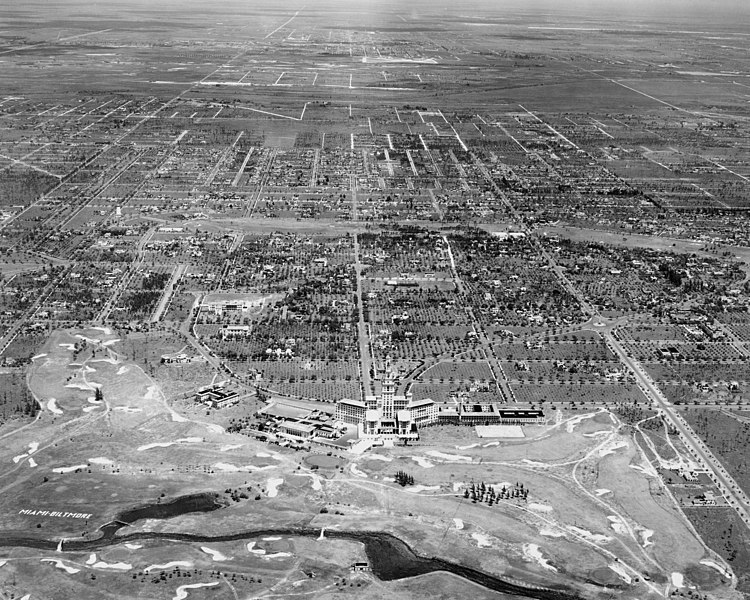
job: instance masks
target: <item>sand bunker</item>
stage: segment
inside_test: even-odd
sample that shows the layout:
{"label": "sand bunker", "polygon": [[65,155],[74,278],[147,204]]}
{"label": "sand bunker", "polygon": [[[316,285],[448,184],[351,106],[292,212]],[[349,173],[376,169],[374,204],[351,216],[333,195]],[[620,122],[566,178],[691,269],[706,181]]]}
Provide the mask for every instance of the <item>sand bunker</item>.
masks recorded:
{"label": "sand bunker", "polygon": [[103,457],[94,457],[96,458],[92,458],[88,459],[90,464],[100,464],[104,465],[108,464],[112,464],[115,462],[110,459]]}
{"label": "sand bunker", "polygon": [[567,433],[572,433],[577,425],[583,421],[583,420],[595,417],[598,413],[591,413],[577,416],[572,418],[566,422],[566,429]]}
{"label": "sand bunker", "polygon": [[205,546],[201,546],[200,549],[205,553],[211,556],[213,561],[217,562],[221,562],[231,560],[231,558],[218,551]]}
{"label": "sand bunker", "polygon": [[731,579],[733,575],[729,571],[715,562],[711,560],[707,559],[700,560],[700,564],[707,566],[716,570],[720,573],[726,578]]}
{"label": "sand bunker", "polygon": [[54,563],[55,567],[63,570],[70,574],[74,574],[80,572],[81,569],[75,568],[64,564],[61,560],[55,559],[50,559],[46,558],[41,560],[41,562],[45,562]]}
{"label": "sand bunker", "polygon": [[122,406],[117,406],[112,409],[115,411],[129,413],[137,413],[142,412],[142,408],[138,408]]}
{"label": "sand bunker", "polygon": [[242,448],[245,445],[241,444],[227,444],[229,445],[224,445],[219,448],[220,452],[226,452],[228,451]]}
{"label": "sand bunker", "polygon": [[377,460],[385,462],[391,462],[393,459],[390,457],[386,457],[381,455],[375,454],[371,454],[366,457],[368,459]]}
{"label": "sand bunker", "polygon": [[533,511],[542,512],[546,513],[551,512],[554,510],[552,506],[536,503],[529,503],[528,508]]}
{"label": "sand bunker", "polygon": [[631,576],[628,573],[623,566],[617,563],[611,563],[607,566],[613,571],[624,581],[628,584],[631,584],[632,580]]}
{"label": "sand bunker", "polygon": [[263,555],[267,553],[264,549],[256,548],[255,549],[256,542],[249,542],[246,546],[248,551],[254,554],[259,555]]}
{"label": "sand bunker", "polygon": [[159,447],[168,447],[173,445],[177,442],[158,442],[156,443],[151,443],[140,446],[135,450],[140,452]]}
{"label": "sand bunker", "polygon": [[127,543],[126,542],[125,547],[131,550],[135,550],[143,548],[143,544]]}
{"label": "sand bunker", "polygon": [[572,525],[565,526],[568,531],[569,531],[587,540],[595,543],[602,544],[612,541],[612,538],[608,536],[600,534],[595,534],[586,530]]}
{"label": "sand bunker", "polygon": [[28,444],[28,450],[24,453],[16,456],[12,459],[14,463],[18,463],[22,460],[30,456],[38,450],[39,446],[39,442],[33,442]]}
{"label": "sand bunker", "polygon": [[194,563],[187,561],[172,561],[167,563],[161,564],[154,564],[149,566],[144,569],[144,572],[147,573],[153,570],[163,570],[170,569],[176,567],[192,568],[194,565]]}
{"label": "sand bunker", "polygon": [[557,529],[548,526],[544,526],[539,530],[539,534],[546,537],[552,537],[554,538],[565,537],[565,534]]}
{"label": "sand bunker", "polygon": [[52,471],[56,473],[61,473],[61,474],[73,472],[79,469],[87,469],[89,465],[87,464],[76,465],[67,467],[63,467],[53,468]]}
{"label": "sand bunker", "polygon": [[364,472],[359,469],[355,464],[350,464],[350,472],[356,476],[364,478],[368,478],[368,475]]}
{"label": "sand bunker", "polygon": [[683,574],[677,572],[673,572],[670,577],[672,585],[676,588],[680,588],[684,587],[684,578]]}
{"label": "sand bunker", "polygon": [[607,494],[611,494],[612,492],[611,490],[604,488],[600,488],[595,490],[596,496],[601,496]]}
{"label": "sand bunker", "polygon": [[614,454],[615,450],[628,447],[628,443],[623,440],[615,440],[605,443],[599,450],[599,456],[604,457],[611,454]]}
{"label": "sand bunker", "polygon": [[423,468],[430,468],[434,467],[434,464],[422,457],[411,457],[412,460],[418,463],[419,466]]}
{"label": "sand bunker", "polygon": [[28,463],[29,467],[31,467],[32,468],[37,466],[37,465],[36,461],[32,458],[29,458]]}
{"label": "sand bunker", "polygon": [[285,481],[281,478],[269,478],[267,482],[267,487],[268,491],[267,495],[272,498],[278,496],[278,487]]}
{"label": "sand bunker", "polygon": [[439,485],[433,486],[415,485],[408,488],[405,490],[411,493],[418,493],[424,491],[433,491],[441,489]]}
{"label": "sand bunker", "polygon": [[456,529],[460,530],[464,529],[464,524],[462,520],[458,518],[453,518],[453,522]]}
{"label": "sand bunker", "polygon": [[455,462],[463,461],[468,462],[472,462],[472,458],[467,456],[448,454],[436,451],[428,451],[426,454],[430,456],[448,461]]}
{"label": "sand bunker", "polygon": [[58,415],[62,415],[63,411],[57,406],[57,402],[55,398],[50,398],[48,401],[46,406],[48,410],[54,414]]}
{"label": "sand bunker", "polygon": [[549,563],[547,559],[545,559],[538,545],[534,544],[523,544],[523,552],[524,556],[527,560],[535,562],[545,569],[557,572],[557,569]]}
{"label": "sand bunker", "polygon": [[204,583],[188,584],[180,586],[176,589],[175,595],[172,600],[185,600],[188,595],[187,590],[193,589],[197,589],[205,587],[211,587],[219,585],[219,582],[213,582],[209,583]]}
{"label": "sand bunker", "polygon": [[628,531],[626,525],[623,520],[619,516],[611,515],[606,517],[610,522],[611,528],[617,533],[623,535],[627,535]]}
{"label": "sand bunker", "polygon": [[487,535],[480,533],[471,533],[471,537],[476,541],[479,548],[487,548],[492,547],[492,543],[490,539]]}
{"label": "sand bunker", "polygon": [[642,545],[644,548],[654,544],[650,540],[654,533],[654,531],[649,529],[644,529],[639,531],[640,536],[642,541]]}

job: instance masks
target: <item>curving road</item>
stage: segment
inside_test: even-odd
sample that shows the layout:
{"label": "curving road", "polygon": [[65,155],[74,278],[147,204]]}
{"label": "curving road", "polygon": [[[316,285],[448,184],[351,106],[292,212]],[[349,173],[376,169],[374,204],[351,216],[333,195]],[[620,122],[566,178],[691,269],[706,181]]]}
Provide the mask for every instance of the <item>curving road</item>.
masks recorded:
{"label": "curving road", "polygon": [[738,513],[746,525],[750,528],[750,500],[737,483],[674,407],[667,399],[648,375],[638,361],[627,355],[622,347],[609,330],[601,332],[610,347],[634,374],[641,389],[649,400],[659,407],[669,422],[679,433],[683,442],[693,455],[702,465],[729,503]]}

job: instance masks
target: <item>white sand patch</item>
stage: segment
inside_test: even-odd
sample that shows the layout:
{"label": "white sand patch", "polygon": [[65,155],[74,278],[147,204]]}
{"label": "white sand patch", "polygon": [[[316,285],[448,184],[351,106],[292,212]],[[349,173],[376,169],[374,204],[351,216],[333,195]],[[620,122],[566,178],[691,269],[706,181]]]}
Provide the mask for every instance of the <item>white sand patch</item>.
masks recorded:
{"label": "white sand patch", "polygon": [[88,361],[92,363],[104,362],[115,365],[120,363],[120,361],[112,357],[102,357],[104,358],[92,359]]}
{"label": "white sand patch", "polygon": [[102,343],[103,346],[109,346],[114,344],[120,341],[120,339],[119,338],[115,338],[117,339],[108,340]]}
{"label": "white sand patch", "polygon": [[213,561],[218,562],[222,562],[226,561],[231,560],[231,558],[218,551],[213,549],[206,546],[201,546],[200,549],[205,553],[211,556]]}
{"label": "white sand patch", "polygon": [[46,352],[41,354],[35,355],[31,360],[33,361],[47,356]]}
{"label": "white sand patch", "polygon": [[364,478],[368,478],[368,475],[364,472],[359,469],[355,464],[350,464],[350,472],[356,476]]}
{"label": "white sand patch", "polygon": [[84,391],[90,391],[95,388],[89,384],[85,383],[77,382],[73,382],[65,385],[64,388],[76,389]]}
{"label": "white sand patch", "polygon": [[213,582],[209,583],[202,583],[190,584],[182,585],[177,588],[172,600],[185,600],[188,596],[187,590],[203,588],[204,587],[211,587],[219,585],[220,582]]}
{"label": "white sand patch", "polygon": [[485,534],[475,532],[470,535],[476,541],[479,548],[487,548],[492,547],[492,543],[489,537]]}
{"label": "white sand patch", "polygon": [[34,458],[29,458],[28,463],[29,467],[33,468],[38,466]]}
{"label": "white sand patch", "polygon": [[639,465],[629,465],[630,468],[635,470],[649,477],[658,477],[658,474],[654,468],[648,463],[645,462]]}
{"label": "white sand patch", "polygon": [[612,537],[600,534],[595,534],[586,530],[572,525],[569,525],[565,528],[570,531],[587,540],[591,541],[595,543],[602,544],[612,541]]}
{"label": "white sand patch", "polygon": [[273,456],[272,454],[264,452],[258,452],[257,454],[256,452],[256,457],[263,458],[272,458]]}
{"label": "white sand patch", "polygon": [[63,411],[57,406],[57,402],[55,398],[50,398],[48,401],[46,406],[48,410],[54,414],[58,415],[62,415]]}
{"label": "white sand patch", "polygon": [[467,462],[472,462],[472,458],[467,456],[448,454],[436,451],[428,451],[426,454],[432,457],[439,458],[447,461],[456,462],[464,461]]}
{"label": "white sand patch", "polygon": [[434,491],[440,489],[440,485],[432,486],[417,485],[411,486],[405,490],[412,493],[418,493],[424,491]]}
{"label": "white sand patch", "polygon": [[559,538],[560,537],[565,537],[565,534],[559,530],[548,526],[543,526],[539,531],[540,535],[547,537]]}
{"label": "white sand patch", "polygon": [[94,464],[102,464],[100,465],[112,464],[115,462],[114,461],[105,457],[94,457],[96,458],[92,458],[88,459],[89,463]]}
{"label": "white sand patch", "polygon": [[548,513],[554,510],[552,506],[536,503],[529,503],[528,508],[533,511]]}
{"label": "white sand patch", "polygon": [[267,553],[264,549],[256,548],[255,549],[256,542],[249,542],[246,547],[248,551],[254,554],[259,555],[263,555]]}
{"label": "white sand patch", "polygon": [[[204,426],[211,432],[217,434],[221,434],[225,433],[225,429],[219,425],[215,424],[207,423],[200,423]],[[173,413],[173,421],[174,419],[174,415],[176,415],[181,419],[188,421],[176,413]]]}
{"label": "white sand patch", "polygon": [[229,472],[237,472],[241,470],[241,468],[231,464],[225,463],[220,462],[213,465],[213,469]]}
{"label": "white sand patch", "polygon": [[115,374],[119,376],[122,375],[126,373],[130,370],[128,366],[121,366]]}
{"label": "white sand patch", "polygon": [[97,556],[95,553],[91,553],[85,564],[88,565],[93,565],[96,561],[97,563]]}
{"label": "white sand patch", "polygon": [[[93,373],[97,371],[93,368],[87,365],[83,365],[82,369],[84,373]],[[98,386],[96,387],[100,387],[100,385],[99,384],[93,384]]]}
{"label": "white sand patch", "polygon": [[368,459],[383,461],[384,462],[391,462],[393,459],[390,457],[383,456],[378,454],[371,454],[364,457]]}
{"label": "white sand patch", "polygon": [[654,544],[650,540],[654,533],[654,531],[649,529],[643,529],[638,532],[642,541],[642,545],[644,548]]}
{"label": "white sand patch", "polygon": [[270,541],[268,542],[275,541],[279,541],[283,538],[279,536],[268,536],[270,537],[265,537],[261,539],[264,541]]}
{"label": "white sand patch", "polygon": [[159,447],[168,447],[176,444],[173,442],[157,442],[155,443],[151,443],[140,446],[135,450],[140,452]]}
{"label": "white sand patch", "polygon": [[80,334],[76,334],[74,337],[85,341],[88,343],[96,344],[100,344],[102,340],[95,338],[89,338]]}
{"label": "white sand patch", "polygon": [[110,335],[113,333],[112,332],[111,328],[104,326],[90,326],[89,329],[96,331],[100,331],[106,335]]}
{"label": "white sand patch", "polygon": [[595,417],[599,413],[598,412],[592,413],[587,414],[579,415],[570,419],[566,423],[566,429],[567,433],[572,433],[577,425],[583,421],[583,420]]}
{"label": "white sand patch", "polygon": [[454,482],[453,485],[453,491],[456,492],[460,491],[464,486],[465,488],[465,483],[463,482]]}
{"label": "white sand patch", "polygon": [[87,469],[89,465],[87,464],[80,464],[82,465],[77,465],[66,467],[60,467],[52,469],[53,472],[62,474],[66,473],[73,472],[79,469]]}
{"label": "white sand patch", "polygon": [[673,572],[670,577],[672,585],[678,589],[684,587],[684,575],[678,572]]}
{"label": "white sand patch", "polygon": [[129,407],[123,406],[117,406],[112,409],[115,411],[129,413],[137,413],[142,412],[142,408]]}
{"label": "white sand patch", "polygon": [[83,412],[88,413],[93,411],[97,409],[99,407],[97,406],[87,406],[82,409]]}
{"label": "white sand patch", "polygon": [[632,584],[632,578],[624,568],[622,565],[613,562],[607,565],[613,571],[624,581],[628,584]]}
{"label": "white sand patch", "polygon": [[245,444],[227,444],[229,445],[224,445],[219,448],[220,452],[225,452],[233,450],[242,448]]}
{"label": "white sand patch", "polygon": [[189,437],[185,438],[181,438],[176,440],[177,443],[200,443],[204,441],[204,438],[200,437]]}
{"label": "white sand patch", "polygon": [[601,430],[596,432],[581,434],[585,437],[597,437],[602,435],[606,435],[611,433],[611,430]]}
{"label": "white sand patch", "polygon": [[611,494],[612,492],[611,490],[604,488],[600,488],[595,490],[596,497],[597,496],[601,496],[607,494]]}
{"label": "white sand patch", "polygon": [[0,560],[0,567],[6,566],[4,565],[7,564],[7,560]]}
{"label": "white sand patch", "polygon": [[278,487],[285,481],[281,478],[269,478],[267,482],[267,487],[268,491],[267,495],[272,498],[278,496]]}
{"label": "white sand patch", "polygon": [[709,559],[704,559],[700,561],[700,564],[707,566],[714,569],[718,571],[726,578],[731,579],[733,575],[729,571],[720,565],[713,561]]}
{"label": "white sand patch", "polygon": [[188,418],[184,417],[176,412],[174,410],[170,409],[170,414],[173,422],[188,422]]}
{"label": "white sand patch", "polygon": [[525,559],[538,563],[542,568],[556,572],[557,572],[557,569],[549,563],[547,559],[545,559],[538,545],[534,544],[523,544],[523,552]]}
{"label": "white sand patch", "polygon": [[453,518],[453,522],[456,529],[460,530],[464,529],[464,523],[461,519],[457,518]]}
{"label": "white sand patch", "polygon": [[91,403],[89,404],[99,405],[103,403],[103,401],[97,401],[95,397],[93,396],[87,398],[87,402]]}
{"label": "white sand patch", "polygon": [[143,548],[143,544],[127,543],[126,542],[125,547],[131,550],[135,550]]}
{"label": "white sand patch", "polygon": [[63,570],[70,574],[74,574],[80,572],[80,569],[68,566],[64,564],[61,560],[45,558],[46,559],[41,559],[41,562],[45,562],[54,563],[55,567]]}
{"label": "white sand patch", "polygon": [[456,449],[461,450],[465,450],[477,447],[481,444],[475,443],[473,444],[468,445],[464,446],[456,446]]}
{"label": "white sand patch", "polygon": [[158,386],[154,385],[148,387],[146,392],[143,399],[150,400],[161,400],[161,395]]}
{"label": "white sand patch", "polygon": [[278,553],[264,555],[262,558],[267,559],[284,558],[294,556],[290,553],[286,552],[276,552]]}
{"label": "white sand patch", "polygon": [[321,479],[318,475],[314,474],[306,474],[306,476],[310,477],[312,480],[311,485],[313,490],[318,491],[322,490],[322,484]]}
{"label": "white sand patch", "polygon": [[75,350],[75,344],[71,343],[59,343],[58,346],[68,350],[73,351]]}
{"label": "white sand patch", "polygon": [[39,444],[38,442],[33,442],[28,444],[28,450],[24,453],[16,456],[12,459],[15,464],[19,463],[22,460],[30,456],[38,450]]}
{"label": "white sand patch", "polygon": [[623,535],[627,535],[628,531],[626,525],[620,517],[613,515],[607,516],[607,518],[610,522],[611,528],[617,533]]}
{"label": "white sand patch", "polygon": [[418,463],[419,466],[423,468],[431,468],[435,465],[431,462],[422,457],[411,457],[412,460]]}
{"label": "white sand patch", "polygon": [[486,448],[496,446],[497,446],[501,443],[498,441],[494,441],[483,445],[482,447]]}
{"label": "white sand patch", "polygon": [[628,447],[628,443],[623,440],[613,440],[603,444],[599,451],[599,456],[602,457],[612,454],[614,454],[615,450]]}
{"label": "white sand patch", "polygon": [[143,571],[147,573],[153,570],[163,570],[170,569],[176,567],[192,568],[194,565],[194,563],[187,561],[172,561],[167,563],[159,564],[154,564],[147,567]]}

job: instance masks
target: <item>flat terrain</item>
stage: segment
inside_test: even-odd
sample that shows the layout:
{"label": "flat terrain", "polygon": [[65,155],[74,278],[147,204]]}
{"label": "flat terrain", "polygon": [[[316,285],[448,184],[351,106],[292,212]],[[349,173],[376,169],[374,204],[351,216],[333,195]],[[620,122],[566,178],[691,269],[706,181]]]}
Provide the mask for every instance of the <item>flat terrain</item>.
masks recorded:
{"label": "flat terrain", "polygon": [[[424,3],[225,3],[116,1],[92,7],[76,0],[0,7],[0,597],[5,598],[414,598],[738,598],[750,592],[746,546],[750,524],[746,446],[750,415],[750,205],[748,11],[730,2],[694,3],[475,3],[453,6]],[[386,363],[393,368],[398,393],[435,401],[441,424],[420,428],[418,441],[366,449],[331,416],[341,398],[360,400],[381,392]],[[508,425],[481,439],[474,428],[445,424],[460,405],[542,410],[542,424]],[[331,440],[284,440],[273,433],[288,416],[311,416],[331,432]],[[209,388],[226,392],[226,402],[205,396]]]}

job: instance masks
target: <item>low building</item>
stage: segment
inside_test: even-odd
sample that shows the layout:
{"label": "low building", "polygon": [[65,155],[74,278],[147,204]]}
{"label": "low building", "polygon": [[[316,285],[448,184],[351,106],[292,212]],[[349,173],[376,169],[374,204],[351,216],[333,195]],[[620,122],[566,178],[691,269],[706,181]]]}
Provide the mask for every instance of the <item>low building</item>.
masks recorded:
{"label": "low building", "polygon": [[236,390],[225,388],[221,385],[209,386],[199,389],[195,397],[196,401],[200,403],[216,409],[220,409],[237,404],[239,401],[239,394]]}

